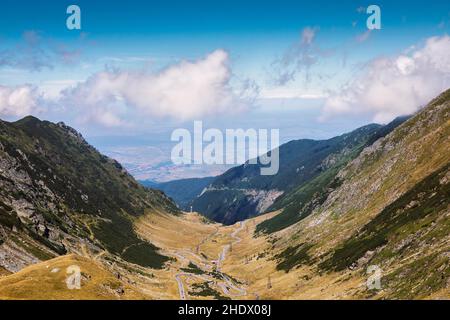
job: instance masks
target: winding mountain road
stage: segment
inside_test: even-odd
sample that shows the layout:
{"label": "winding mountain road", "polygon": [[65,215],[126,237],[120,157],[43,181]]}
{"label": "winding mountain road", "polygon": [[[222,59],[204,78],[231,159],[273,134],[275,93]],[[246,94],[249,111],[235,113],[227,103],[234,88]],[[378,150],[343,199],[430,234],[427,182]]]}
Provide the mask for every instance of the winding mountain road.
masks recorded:
{"label": "winding mountain road", "polygon": [[178,274],[174,276],[177,282],[179,291],[180,299],[182,300],[186,300],[186,295],[185,290],[182,279],[181,278],[182,275],[186,275],[184,274]]}
{"label": "winding mountain road", "polygon": [[231,237],[236,240],[230,245],[230,244],[224,246],[221,252],[217,261],[217,271],[220,272],[221,265],[224,260],[225,260],[227,252],[230,250],[231,246],[238,243],[242,241],[243,240],[236,235],[244,228],[245,224],[245,222],[240,222],[240,224],[238,228],[231,234]]}
{"label": "winding mountain road", "polygon": [[[220,271],[223,263],[231,246],[239,243],[243,240],[236,235],[244,229],[246,221],[240,222],[239,227],[234,230],[231,236],[235,241],[228,245],[224,245],[221,252],[219,253],[218,260],[209,262],[203,257],[197,254],[187,250],[174,252],[174,255],[188,263],[193,262],[185,255],[191,255],[203,263],[204,269],[196,264],[203,272],[209,272],[213,270],[213,263],[216,262],[216,271],[222,278],[223,282],[217,283],[225,295],[238,297],[247,295],[247,292],[244,288],[236,286],[228,276]],[[189,297],[186,292],[182,277],[190,278],[199,278],[211,282],[217,282],[217,280],[211,276],[206,274],[201,275],[187,272],[184,272],[175,274],[175,279],[178,285],[179,295],[181,300],[185,300]],[[213,237],[219,232],[219,228],[216,228],[216,230],[201,241],[197,248],[209,239]],[[230,289],[237,291],[237,294],[230,292]],[[258,298],[260,297],[256,294],[253,294]]]}

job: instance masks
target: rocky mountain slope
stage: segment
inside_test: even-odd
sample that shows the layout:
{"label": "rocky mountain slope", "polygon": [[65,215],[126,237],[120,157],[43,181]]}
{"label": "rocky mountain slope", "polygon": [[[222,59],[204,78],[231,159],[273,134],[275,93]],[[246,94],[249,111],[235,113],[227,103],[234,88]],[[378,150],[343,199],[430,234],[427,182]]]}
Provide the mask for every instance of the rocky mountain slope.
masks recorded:
{"label": "rocky mountain slope", "polygon": [[[317,272],[331,274],[350,272],[363,277],[369,266],[381,267],[385,291],[371,293],[380,297],[415,298],[424,297],[440,290],[448,290],[450,283],[450,188],[450,90],[433,100],[430,104],[385,137],[377,140],[336,174],[341,183],[327,195],[325,200],[312,207],[311,214],[290,227],[274,234],[274,248],[284,248],[277,256],[279,269],[290,270],[305,266],[313,267]],[[267,220],[263,223],[265,228],[274,221]]]}
{"label": "rocky mountain slope", "polygon": [[159,267],[168,259],[157,252],[157,248],[150,243],[139,238],[133,230],[133,220],[148,211],[157,209],[177,213],[176,207],[162,192],[145,188],[135,181],[118,162],[102,155],[94,148],[88,144],[78,132],[62,123],[55,124],[32,117],[28,117],[13,123],[0,121],[0,266],[10,271],[17,271],[30,264],[71,252],[79,252],[81,247],[97,252],[107,251],[118,256],[127,261],[146,266]]}
{"label": "rocky mountain slope", "polygon": [[308,202],[320,202],[326,195],[328,190],[338,183],[335,178],[338,171],[347,163],[358,155],[363,148],[378,138],[388,133],[398,125],[402,123],[407,118],[400,118],[386,126],[373,124],[362,127],[351,132],[331,139],[318,141],[305,139],[292,141],[282,145],[279,149],[280,159],[280,170],[275,176],[260,176],[260,165],[245,164],[231,169],[217,177],[213,181],[192,203],[194,210],[199,212],[211,219],[228,225],[262,213],[284,208],[284,213],[273,222],[270,231],[279,230],[298,221],[298,212],[303,209],[307,211]]}

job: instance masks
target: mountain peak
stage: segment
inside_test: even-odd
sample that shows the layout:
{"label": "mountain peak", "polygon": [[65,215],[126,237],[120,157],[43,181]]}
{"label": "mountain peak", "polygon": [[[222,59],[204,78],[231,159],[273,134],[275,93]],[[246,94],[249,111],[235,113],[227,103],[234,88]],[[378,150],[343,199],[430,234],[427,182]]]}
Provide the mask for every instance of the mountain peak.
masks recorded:
{"label": "mountain peak", "polygon": [[33,123],[38,123],[43,122],[35,116],[29,115],[21,119],[14,122],[13,123],[17,125],[21,125]]}

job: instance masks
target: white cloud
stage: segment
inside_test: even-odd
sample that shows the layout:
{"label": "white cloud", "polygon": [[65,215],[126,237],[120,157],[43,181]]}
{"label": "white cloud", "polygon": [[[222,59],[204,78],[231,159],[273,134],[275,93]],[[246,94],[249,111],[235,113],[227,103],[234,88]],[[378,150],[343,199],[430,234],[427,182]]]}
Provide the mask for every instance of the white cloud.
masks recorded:
{"label": "white cloud", "polygon": [[122,115],[126,115],[130,112],[157,117],[168,117],[179,120],[188,120],[218,114],[238,112],[245,109],[251,101],[249,93],[255,88],[245,82],[239,93],[231,87],[232,75],[229,65],[229,57],[226,51],[216,50],[202,59],[195,61],[182,61],[157,73],[141,72],[113,71],[109,70],[94,74],[85,82],[63,92],[63,100],[65,104],[78,108],[83,106],[86,113],[84,120],[95,121],[107,125],[119,125],[123,123],[120,119]]}
{"label": "white cloud", "polygon": [[68,88],[76,86],[81,80],[66,79],[64,80],[53,80],[43,81],[39,86],[39,91],[44,99],[55,101],[59,100],[62,96],[61,97],[61,93]]}
{"label": "white cloud", "polygon": [[375,122],[385,123],[400,115],[412,114],[441,92],[447,89],[450,85],[450,36],[430,37],[421,48],[412,50],[400,55],[388,58],[379,58],[372,61],[364,68],[358,76],[351,81],[339,92],[332,93],[326,101],[323,110],[321,119],[325,120],[331,117],[348,114],[370,114]]}
{"label": "white cloud", "polygon": [[290,88],[286,87],[282,87],[278,86],[279,87],[267,88],[263,88],[260,92],[259,99],[322,99],[326,97],[323,93],[316,91],[310,91],[302,92],[297,89]]}
{"label": "white cloud", "polygon": [[117,127],[121,126],[122,127],[129,126],[129,123],[121,119],[119,115],[118,115],[113,111],[107,109],[109,108],[99,107],[91,110],[87,113],[83,115],[79,115],[78,119],[85,123],[95,123],[101,126],[108,127]]}
{"label": "white cloud", "polygon": [[19,117],[31,114],[37,110],[39,95],[36,88],[32,86],[28,85],[23,85],[14,87],[0,86],[0,116],[6,116]]}

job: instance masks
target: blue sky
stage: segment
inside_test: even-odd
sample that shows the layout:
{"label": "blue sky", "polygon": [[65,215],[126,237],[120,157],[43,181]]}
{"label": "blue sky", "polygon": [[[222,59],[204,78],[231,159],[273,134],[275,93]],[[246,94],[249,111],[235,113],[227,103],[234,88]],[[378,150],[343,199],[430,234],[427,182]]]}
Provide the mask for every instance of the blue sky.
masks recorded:
{"label": "blue sky", "polygon": [[[309,26],[317,29],[316,43],[329,50],[335,50],[347,54],[352,61],[363,62],[377,56],[396,53],[429,37],[450,31],[449,15],[450,5],[447,1],[377,1],[382,11],[382,30],[373,33],[370,40],[359,46],[354,44],[354,39],[366,31],[365,22],[367,15],[356,11],[374,2],[368,1],[235,1],[82,1],[28,1],[6,0],[1,4],[0,19],[0,45],[11,46],[21,41],[23,33],[32,30],[38,32],[43,37],[62,44],[74,50],[79,49],[84,60],[97,64],[95,68],[103,68],[107,57],[136,57],[153,59],[161,67],[178,59],[196,59],[218,48],[229,50],[237,75],[250,76],[262,82],[266,81],[266,73],[272,61],[297,40],[302,29]],[[72,3],[78,4],[82,11],[82,31],[68,30],[65,25],[65,9]],[[57,69],[40,76],[32,75],[37,79],[63,76],[67,69]],[[84,78],[93,70],[83,71],[76,67],[69,72],[73,77]],[[331,66],[339,71],[339,55]],[[16,79],[8,77],[13,84]],[[18,78],[17,83],[23,80]]]}
{"label": "blue sky", "polygon": [[119,35],[123,36],[138,35],[211,34],[232,34],[253,33],[296,32],[304,25],[320,25],[324,28],[340,28],[345,29],[351,26],[351,22],[357,18],[356,8],[376,4],[384,11],[384,23],[385,28],[406,29],[419,29],[434,27],[444,19],[448,19],[448,3],[444,1],[404,0],[390,1],[357,1],[353,0],[333,1],[320,0],[316,1],[269,1],[265,0],[257,1],[141,1],[131,0],[126,2],[101,0],[93,1],[25,1],[3,0],[2,5],[2,19],[0,23],[1,28],[14,37],[20,35],[24,29],[37,29],[51,33],[56,37],[71,38],[70,32],[66,30],[64,24],[65,18],[62,14],[70,3],[79,5],[84,13],[83,24],[88,31],[107,38]]}
{"label": "blue sky", "polygon": [[[20,1],[4,0],[0,5],[0,119],[13,120],[30,113],[54,121],[63,120],[81,131],[103,151],[110,152],[139,144],[161,146],[174,127],[190,127],[193,120],[203,119],[209,126],[221,128],[238,127],[278,127],[283,141],[298,138],[326,138],[345,132],[370,122],[387,122],[396,116],[415,111],[435,94],[448,87],[448,58],[450,22],[450,2],[441,0],[427,1],[202,1]],[[365,10],[371,3],[381,7],[382,30],[369,31],[366,26],[367,14]],[[81,7],[81,30],[67,30],[66,25],[66,9],[71,3]],[[124,157],[133,158],[133,153],[127,153]]]}

